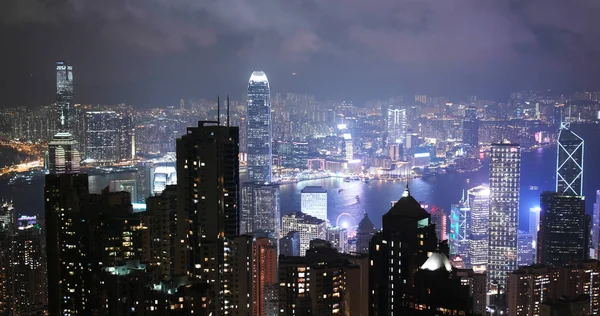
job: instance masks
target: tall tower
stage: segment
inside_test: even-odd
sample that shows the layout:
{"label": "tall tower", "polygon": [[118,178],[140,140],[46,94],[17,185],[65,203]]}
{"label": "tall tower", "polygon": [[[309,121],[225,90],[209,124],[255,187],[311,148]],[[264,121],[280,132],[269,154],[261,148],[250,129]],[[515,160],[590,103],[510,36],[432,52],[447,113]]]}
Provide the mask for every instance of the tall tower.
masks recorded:
{"label": "tall tower", "polygon": [[574,133],[570,128],[569,123],[562,123],[560,128],[557,146],[556,190],[556,192],[566,195],[577,196],[582,196],[583,176],[584,141],[581,137]]}
{"label": "tall tower", "polygon": [[488,261],[489,233],[490,194],[490,190],[488,185],[481,185],[476,187],[469,189],[467,193],[469,206],[471,214],[470,219],[470,245],[469,243],[470,261],[471,267],[479,267],[486,266]]}
{"label": "tall tower", "polygon": [[57,115],[57,119],[61,120],[61,117],[64,113],[64,124],[60,124],[59,132],[74,132],[75,124],[76,119],[73,106],[74,93],[73,86],[73,68],[70,63],[63,61],[56,61],[56,93]]}
{"label": "tall tower", "polygon": [[79,173],[81,157],[79,151],[76,149],[77,143],[71,134],[67,132],[58,132],[48,144],[48,164],[47,168],[50,174]]}
{"label": "tall tower", "polygon": [[213,315],[229,314],[232,302],[228,288],[231,275],[227,260],[229,256],[231,239],[239,233],[238,221],[239,189],[239,127],[219,126],[217,121],[200,121],[197,127],[188,128],[187,133],[177,140],[177,198],[179,213],[188,220],[184,229],[188,234],[189,276],[193,278],[209,284],[218,297]]}
{"label": "tall tower", "polygon": [[520,173],[521,157],[519,144],[492,144],[491,148],[490,169],[490,200],[489,223],[489,251],[487,272],[488,276],[488,283],[496,283],[502,290],[507,288],[507,274],[517,269],[517,240],[518,218],[520,186]]}
{"label": "tall tower", "polygon": [[88,178],[86,174],[58,174],[54,175],[47,175],[45,181],[45,215],[48,295],[48,307],[49,315],[85,315],[89,312],[91,289],[91,277],[88,265],[90,259],[86,256],[89,252],[87,239],[90,235],[86,221],[85,213],[88,202]]}
{"label": "tall tower", "polygon": [[582,260],[587,258],[588,250],[587,225],[585,217],[585,198],[578,196],[571,196],[553,192],[543,192],[540,198],[540,208],[541,206],[539,236],[538,240],[537,263],[559,267],[575,260]]}
{"label": "tall tower", "polygon": [[262,183],[271,182],[272,154],[272,137],[271,114],[270,91],[269,82],[266,75],[263,71],[254,71],[249,79],[247,102],[247,159],[248,181]]}
{"label": "tall tower", "polygon": [[590,245],[590,248],[594,249],[594,258],[597,259],[599,258],[600,248],[600,190],[596,190],[596,198],[595,202],[593,206],[592,223],[592,245]]}

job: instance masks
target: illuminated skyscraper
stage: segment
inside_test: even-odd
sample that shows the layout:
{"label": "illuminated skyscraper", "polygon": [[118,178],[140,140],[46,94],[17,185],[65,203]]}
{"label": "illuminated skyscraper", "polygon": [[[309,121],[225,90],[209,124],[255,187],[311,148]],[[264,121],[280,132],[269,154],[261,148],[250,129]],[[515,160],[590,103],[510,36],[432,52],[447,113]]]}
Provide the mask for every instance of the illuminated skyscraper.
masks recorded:
{"label": "illuminated skyscraper", "polygon": [[462,258],[466,268],[470,268],[470,250],[469,246],[470,242],[470,224],[471,211],[468,202],[465,198],[463,192],[463,197],[459,203],[451,205],[450,224],[449,244],[450,248],[450,253],[453,257],[457,256]]}
{"label": "illuminated skyscraper", "polygon": [[387,122],[388,144],[400,143],[404,143],[406,135],[407,127],[408,126],[406,109],[389,109],[387,115]]}
{"label": "illuminated skyscraper", "polygon": [[476,108],[472,107],[467,107],[465,110],[465,117],[463,123],[463,144],[469,147],[469,149],[475,150],[478,149],[479,143],[478,133],[479,131],[479,123],[476,116]]}
{"label": "illuminated skyscraper", "polygon": [[247,159],[248,181],[251,182],[266,183],[271,182],[272,152],[272,137],[271,114],[270,89],[269,82],[265,73],[261,71],[254,71],[249,79],[247,102]]}
{"label": "illuminated skyscraper", "polygon": [[502,143],[504,144],[492,144],[490,160],[490,200],[489,223],[489,251],[487,273],[489,283],[496,283],[502,289],[506,289],[507,283],[507,274],[517,269],[517,237],[520,184],[520,173],[521,157],[519,145]]}
{"label": "illuminated skyscraper", "polygon": [[280,189],[278,184],[243,183],[241,193],[242,193],[241,208],[239,216],[240,224],[240,234],[251,234],[260,232],[268,234],[275,240],[279,239],[281,230],[279,197]]}
{"label": "illuminated skyscraper", "polygon": [[88,111],[85,115],[85,123],[86,127],[85,138],[85,156],[86,160],[91,160],[99,162],[115,162],[119,160],[119,146],[118,148],[120,119],[118,114],[114,111]]}
{"label": "illuminated skyscraper", "polygon": [[76,126],[76,118],[73,106],[74,93],[73,84],[73,68],[70,63],[63,61],[56,61],[56,87],[57,119],[60,123],[61,116],[64,114],[65,124],[61,124],[59,131],[62,132],[69,132],[73,133]]}
{"label": "illuminated skyscraper", "polygon": [[186,134],[177,140],[177,202],[180,214],[184,214],[187,219],[186,227],[189,259],[188,275],[192,278],[209,284],[218,297],[213,315],[227,315],[232,305],[229,288],[231,280],[228,258],[230,253],[230,240],[239,234],[238,219],[239,197],[239,132],[238,127],[219,126],[218,122],[200,121],[197,127],[189,127]]}
{"label": "illuminated skyscraper", "polygon": [[327,208],[327,191],[320,186],[307,186],[302,189],[301,194],[301,212],[315,217],[320,219],[324,221],[328,221]]}
{"label": "illuminated skyscraper", "polygon": [[559,134],[557,145],[556,192],[566,195],[578,196],[582,196],[583,176],[584,141],[581,137],[574,133],[570,128],[568,123],[562,123]]}
{"label": "illuminated skyscraper", "polygon": [[599,252],[600,250],[600,190],[596,190],[596,200],[593,207],[592,226],[592,245],[589,247],[594,250],[593,254],[595,259],[598,259],[600,254]]}
{"label": "illuminated skyscraper", "polygon": [[541,194],[540,201],[541,212],[540,215],[540,226],[538,242],[537,261],[539,263],[558,267],[567,264],[572,261],[586,259],[588,254],[588,242],[587,225],[585,217],[585,199],[579,196],[561,195],[563,194],[552,192],[545,192]]}
{"label": "illuminated skyscraper", "polygon": [[490,190],[488,185],[481,185],[476,187],[469,189],[467,194],[469,206],[471,214],[470,219],[470,242],[469,246],[470,260],[471,267],[479,267],[487,265],[489,248],[489,223],[490,201]]}
{"label": "illuminated skyscraper", "polygon": [[306,252],[309,248],[311,240],[318,239],[325,240],[327,235],[326,222],[315,217],[299,212],[294,212],[296,213],[287,214],[282,217],[282,233],[287,236],[291,231],[300,232],[300,256],[305,256]]}
{"label": "illuminated skyscraper", "polygon": [[81,156],[77,149],[77,143],[71,134],[67,132],[58,132],[48,144],[48,165],[47,167],[50,174],[78,173],[80,168]]}

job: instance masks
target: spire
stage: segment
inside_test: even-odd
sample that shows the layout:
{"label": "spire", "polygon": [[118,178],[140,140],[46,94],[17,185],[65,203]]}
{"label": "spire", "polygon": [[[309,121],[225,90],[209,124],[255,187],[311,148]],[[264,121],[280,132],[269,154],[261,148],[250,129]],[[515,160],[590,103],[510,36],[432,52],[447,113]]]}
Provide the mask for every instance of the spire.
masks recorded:
{"label": "spire", "polygon": [[404,194],[403,192],[402,197],[406,197],[410,196],[409,185],[409,177],[408,172],[407,170],[406,177],[406,184]]}
{"label": "spire", "polygon": [[226,119],[227,125],[225,126],[229,127],[230,125],[230,119],[229,114],[230,106],[229,99],[229,95],[227,95],[226,113]]}
{"label": "spire", "polygon": [[64,130],[65,126],[65,122],[64,107],[62,107],[61,110],[61,114],[60,119],[61,129]]}
{"label": "spire", "polygon": [[217,96],[217,120],[219,127],[220,125],[220,98],[221,97]]}

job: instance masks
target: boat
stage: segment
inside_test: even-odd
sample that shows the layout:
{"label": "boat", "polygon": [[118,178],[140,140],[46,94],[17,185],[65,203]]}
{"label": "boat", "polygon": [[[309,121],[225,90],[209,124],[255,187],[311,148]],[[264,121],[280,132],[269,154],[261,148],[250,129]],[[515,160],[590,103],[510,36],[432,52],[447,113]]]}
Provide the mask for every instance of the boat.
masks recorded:
{"label": "boat", "polygon": [[360,202],[360,199],[358,195],[356,196],[355,197],[356,201],[359,202]]}
{"label": "boat", "polygon": [[340,189],[339,188],[338,193],[340,193],[344,190],[342,189]]}
{"label": "boat", "polygon": [[344,182],[350,182],[351,180],[351,178],[350,177],[346,177],[345,179],[344,177]]}
{"label": "boat", "polygon": [[370,179],[368,178],[363,178],[363,180],[365,183],[369,183],[370,181]]}

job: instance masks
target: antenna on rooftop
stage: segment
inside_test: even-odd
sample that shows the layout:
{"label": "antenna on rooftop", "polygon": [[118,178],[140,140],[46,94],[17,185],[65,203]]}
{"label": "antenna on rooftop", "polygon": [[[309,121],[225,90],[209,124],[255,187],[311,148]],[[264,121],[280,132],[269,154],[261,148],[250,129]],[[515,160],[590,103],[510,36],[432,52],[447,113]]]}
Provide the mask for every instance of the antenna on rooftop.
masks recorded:
{"label": "antenna on rooftop", "polygon": [[230,105],[229,95],[227,95],[226,113],[227,115],[226,122],[227,120],[227,127],[231,126],[230,125],[230,119],[229,115]]}
{"label": "antenna on rooftop", "polygon": [[219,127],[220,125],[220,98],[218,95],[217,100],[217,120]]}

